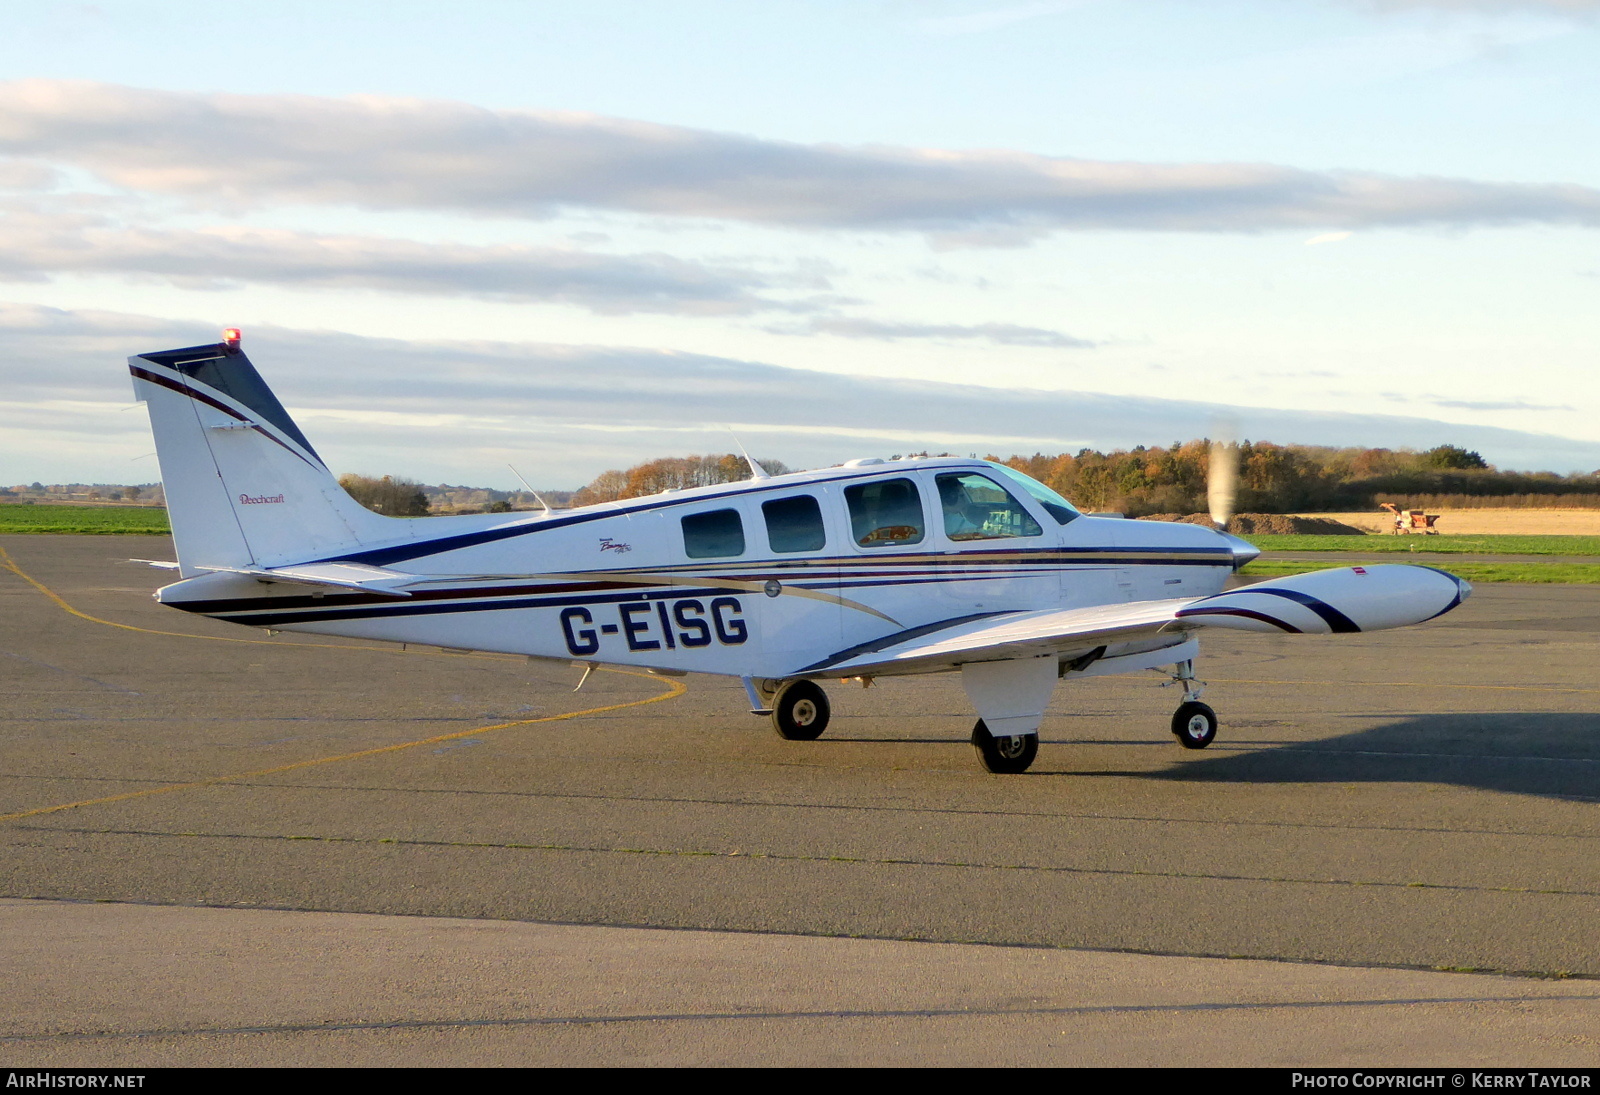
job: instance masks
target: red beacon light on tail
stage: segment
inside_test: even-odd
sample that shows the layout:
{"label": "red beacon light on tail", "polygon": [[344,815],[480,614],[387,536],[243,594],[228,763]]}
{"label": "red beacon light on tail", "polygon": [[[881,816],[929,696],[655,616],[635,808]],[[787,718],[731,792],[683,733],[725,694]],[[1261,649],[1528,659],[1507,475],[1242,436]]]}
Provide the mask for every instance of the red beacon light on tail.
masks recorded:
{"label": "red beacon light on tail", "polygon": [[239,328],[227,328],[222,333],[222,341],[227,353],[238,353],[242,336]]}

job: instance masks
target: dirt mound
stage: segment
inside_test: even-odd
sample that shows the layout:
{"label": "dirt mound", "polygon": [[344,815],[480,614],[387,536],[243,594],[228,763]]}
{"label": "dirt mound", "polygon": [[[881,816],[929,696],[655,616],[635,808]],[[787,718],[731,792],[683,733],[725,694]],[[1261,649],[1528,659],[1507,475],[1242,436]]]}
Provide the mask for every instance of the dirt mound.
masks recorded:
{"label": "dirt mound", "polygon": [[1328,518],[1271,514],[1238,514],[1230,522],[1229,531],[1238,534],[1354,535],[1367,535],[1367,530]]}
{"label": "dirt mound", "polygon": [[[1333,519],[1275,514],[1236,514],[1229,523],[1228,532],[1237,535],[1267,534],[1318,535],[1366,535],[1369,531]],[[1211,527],[1212,521],[1208,514],[1199,513],[1190,515],[1168,514],[1151,515],[1139,519],[1197,524]]]}
{"label": "dirt mound", "polygon": [[1172,513],[1163,513],[1144,516],[1136,519],[1141,520],[1198,524],[1206,526],[1212,526],[1213,522],[1208,514],[1199,513],[1187,515]]}

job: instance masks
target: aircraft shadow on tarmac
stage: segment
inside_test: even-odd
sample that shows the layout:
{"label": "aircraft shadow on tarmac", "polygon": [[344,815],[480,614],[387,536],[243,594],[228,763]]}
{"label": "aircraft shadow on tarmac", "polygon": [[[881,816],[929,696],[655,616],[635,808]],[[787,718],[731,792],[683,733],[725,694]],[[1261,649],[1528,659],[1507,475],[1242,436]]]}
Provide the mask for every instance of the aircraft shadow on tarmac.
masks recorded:
{"label": "aircraft shadow on tarmac", "polygon": [[1444,783],[1479,789],[1573,800],[1600,801],[1600,713],[1450,713],[1411,716],[1352,734],[1305,744],[1282,744],[1236,752],[1186,759],[1159,771],[1111,773],[1139,778],[1240,783],[1312,783],[1403,782]]}

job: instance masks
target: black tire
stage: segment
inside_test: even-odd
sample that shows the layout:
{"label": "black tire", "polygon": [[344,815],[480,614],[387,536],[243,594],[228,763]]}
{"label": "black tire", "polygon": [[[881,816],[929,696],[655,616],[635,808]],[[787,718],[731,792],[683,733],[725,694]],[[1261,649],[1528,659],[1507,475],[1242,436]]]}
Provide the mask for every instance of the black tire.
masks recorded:
{"label": "black tire", "polygon": [[1173,714],[1171,726],[1174,734],[1186,749],[1204,749],[1214,740],[1218,727],[1217,717],[1213,709],[1204,703],[1196,701],[1185,701]]}
{"label": "black tire", "polygon": [[773,702],[772,722],[778,734],[788,740],[815,740],[825,731],[830,715],[830,706],[824,690],[810,680],[798,680],[790,683],[780,690]]}
{"label": "black tire", "polygon": [[1026,771],[1036,758],[1038,747],[1038,737],[1037,733],[1011,737],[997,738],[991,734],[981,718],[975,725],[971,740],[985,769],[993,774],[1018,774]]}

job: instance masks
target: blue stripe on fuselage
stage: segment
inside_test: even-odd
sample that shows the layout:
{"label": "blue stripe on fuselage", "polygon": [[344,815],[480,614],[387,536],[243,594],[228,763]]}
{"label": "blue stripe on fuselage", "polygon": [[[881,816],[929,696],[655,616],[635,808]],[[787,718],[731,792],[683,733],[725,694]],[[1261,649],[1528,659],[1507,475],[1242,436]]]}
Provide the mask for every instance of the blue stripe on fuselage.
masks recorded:
{"label": "blue stripe on fuselage", "polygon": [[393,617],[534,608],[578,606],[668,599],[724,596],[731,592],[727,587],[681,588],[609,594],[556,597],[506,597],[490,601],[460,601],[413,604],[401,602],[302,611],[241,613],[234,611],[215,613],[205,611],[204,602],[172,602],[172,607],[232,622],[267,627],[305,622],[334,621],[369,618],[384,619]]}
{"label": "blue stripe on fuselage", "polygon": [[[189,612],[253,626],[272,626],[304,622],[515,609],[578,606],[669,598],[714,596],[751,591],[730,585],[711,585],[699,587],[640,587],[617,593],[586,592],[563,595],[509,594],[486,594],[470,589],[457,590],[449,600],[440,599],[423,602],[396,601],[388,598],[364,600],[359,603],[300,607],[308,597],[283,598],[295,602],[295,608],[274,609],[271,598],[259,598],[260,604],[245,608],[240,599],[163,602]],[[831,591],[981,581],[981,576],[928,574],[875,579],[789,583],[796,589]],[[1068,569],[1067,574],[1098,571],[1103,567]]]}

